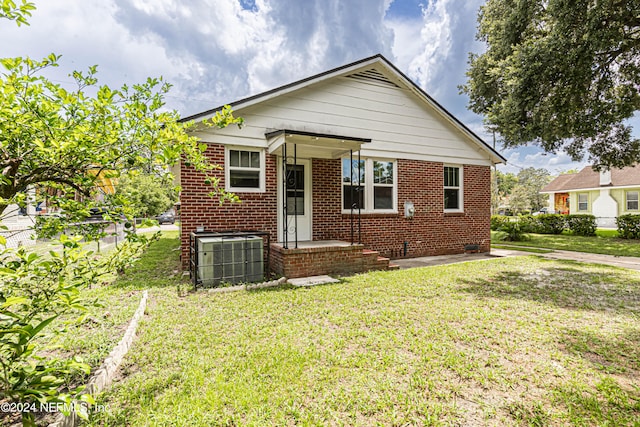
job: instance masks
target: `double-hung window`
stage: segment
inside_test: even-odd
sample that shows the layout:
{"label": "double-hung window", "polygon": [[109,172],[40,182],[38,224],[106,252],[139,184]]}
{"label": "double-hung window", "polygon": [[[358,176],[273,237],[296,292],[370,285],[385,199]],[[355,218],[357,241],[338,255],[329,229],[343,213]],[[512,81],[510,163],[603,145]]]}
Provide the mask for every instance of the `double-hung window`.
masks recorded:
{"label": "double-hung window", "polygon": [[264,191],[265,174],[264,161],[264,151],[257,149],[233,148],[226,148],[226,169],[226,189],[235,192],[260,192]]}
{"label": "double-hung window", "polygon": [[394,162],[390,161],[386,161],[372,160],[373,182],[373,210],[394,210]]}
{"label": "double-hung window", "polygon": [[373,159],[355,159],[345,158],[342,162],[342,208],[344,213],[348,213],[352,208],[367,213],[397,213],[397,189],[396,162],[391,160]]}
{"label": "double-hung window", "polygon": [[444,177],[443,181],[444,191],[444,212],[463,212],[463,207],[462,168],[458,166],[444,166]]}
{"label": "double-hung window", "polygon": [[634,210],[638,210],[639,208],[639,192],[637,191],[627,191],[626,194],[626,209],[629,211]]}
{"label": "double-hung window", "polygon": [[588,194],[586,193],[579,193],[578,196],[578,211],[588,211]]}

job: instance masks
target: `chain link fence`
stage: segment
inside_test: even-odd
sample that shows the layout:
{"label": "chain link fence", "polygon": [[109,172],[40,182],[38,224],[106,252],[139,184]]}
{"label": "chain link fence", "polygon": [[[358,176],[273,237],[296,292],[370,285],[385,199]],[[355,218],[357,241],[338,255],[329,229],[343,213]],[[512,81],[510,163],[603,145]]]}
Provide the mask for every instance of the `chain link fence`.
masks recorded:
{"label": "chain link fence", "polygon": [[[0,235],[6,238],[6,248],[33,247],[40,248],[46,251],[52,249],[55,244],[55,239],[37,238],[34,228],[22,228],[18,228],[6,230],[0,230]],[[89,249],[100,251],[104,250],[125,240],[124,229],[124,225],[120,223],[116,223],[97,221],[92,221],[74,225],[88,225],[97,226],[105,235],[98,240],[89,242]],[[71,227],[65,231],[65,234],[75,234],[77,231],[77,227]]]}

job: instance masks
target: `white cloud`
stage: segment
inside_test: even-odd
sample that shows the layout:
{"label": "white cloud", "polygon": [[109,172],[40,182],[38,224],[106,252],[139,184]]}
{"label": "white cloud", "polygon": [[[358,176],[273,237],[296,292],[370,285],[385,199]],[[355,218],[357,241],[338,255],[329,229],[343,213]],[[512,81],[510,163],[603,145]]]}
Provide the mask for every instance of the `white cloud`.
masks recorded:
{"label": "white cloud", "polygon": [[581,169],[588,164],[585,162],[573,162],[568,154],[562,153],[552,154],[546,153],[537,147],[531,146],[502,150],[502,154],[507,158],[507,165],[498,165],[498,169],[504,172],[511,172],[516,174],[522,169],[530,167],[547,169],[553,175],[557,175],[565,172],[571,169]]}
{"label": "white cloud", "polygon": [[[458,93],[458,85],[464,83],[468,51],[481,51],[484,47],[474,39],[477,10],[484,0],[429,0],[419,14],[414,2],[403,0],[258,0],[246,10],[238,0],[192,0],[188,2],[173,0],[48,0],[38,2],[29,27],[17,27],[9,21],[0,21],[0,40],[9,41],[0,45],[0,56],[28,56],[39,58],[53,52],[63,55],[61,68],[49,74],[59,81],[70,81],[68,73],[98,63],[100,81],[114,87],[143,81],[149,76],[163,76],[175,86],[167,98],[168,107],[178,109],[184,116],[195,113],[381,52],[447,109],[490,144],[492,138],[482,127],[482,118],[466,110],[467,98]],[[553,156],[528,157],[507,149],[506,153],[518,166],[561,168],[571,163],[562,156],[552,162]],[[405,13],[386,16],[394,6]]]}
{"label": "white cloud", "polygon": [[429,87],[431,83],[439,73],[445,58],[449,53],[452,47],[451,26],[451,20],[449,12],[447,8],[449,0],[443,0],[430,3],[423,11],[422,27],[420,31],[421,51],[411,59],[407,67],[407,72],[409,76],[420,85],[424,87]]}
{"label": "white cloud", "polygon": [[[84,71],[91,65],[98,65],[100,81],[113,86],[144,81],[147,76],[156,76],[163,74],[173,76],[178,67],[165,54],[165,49],[152,34],[142,37],[135,37],[113,17],[117,9],[113,2],[96,0],[74,1],[53,1],[39,2],[28,27],[17,27],[5,21],[0,22],[0,39],[13,41],[9,43],[3,43],[0,53],[2,57],[13,56],[29,56],[33,58],[41,58],[53,52],[62,55],[59,69],[50,70],[48,76],[64,83],[73,81],[68,75],[74,70]],[[170,73],[157,72],[164,69]]]}
{"label": "white cloud", "polygon": [[[275,87],[378,52],[390,54],[393,34],[383,23],[384,14],[390,0],[358,0],[346,2],[341,0],[277,1],[258,0],[253,8],[247,10],[236,0],[196,0],[176,6],[175,2],[165,0],[156,8],[152,0],[138,0],[133,3],[123,0],[115,0],[118,7],[116,18],[137,38],[153,37],[158,40],[173,64],[192,64],[181,70],[176,89],[179,98],[212,99],[211,107]],[[203,107],[183,103],[179,106],[185,114],[201,111]]]}

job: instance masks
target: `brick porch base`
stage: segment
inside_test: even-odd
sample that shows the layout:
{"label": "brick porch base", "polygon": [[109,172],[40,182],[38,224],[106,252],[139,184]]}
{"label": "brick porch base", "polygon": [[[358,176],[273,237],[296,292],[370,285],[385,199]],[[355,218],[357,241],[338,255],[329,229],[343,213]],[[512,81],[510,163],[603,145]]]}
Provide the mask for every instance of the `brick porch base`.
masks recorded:
{"label": "brick porch base", "polygon": [[381,257],[377,251],[368,250],[361,244],[351,244],[339,241],[324,241],[319,242],[302,242],[296,250],[295,244],[290,244],[288,249],[283,248],[281,243],[272,243],[270,250],[270,265],[273,272],[288,278],[306,277],[320,275],[345,275],[373,270],[385,270],[394,268],[396,266],[390,266],[388,258]]}

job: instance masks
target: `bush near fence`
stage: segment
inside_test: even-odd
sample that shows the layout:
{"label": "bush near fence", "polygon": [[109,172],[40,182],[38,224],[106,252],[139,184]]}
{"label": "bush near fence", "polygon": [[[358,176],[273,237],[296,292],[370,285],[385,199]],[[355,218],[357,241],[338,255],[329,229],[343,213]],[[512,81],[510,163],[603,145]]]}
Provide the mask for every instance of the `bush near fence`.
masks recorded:
{"label": "bush near fence", "polygon": [[640,215],[634,214],[620,215],[616,220],[618,236],[625,239],[640,239]]}

